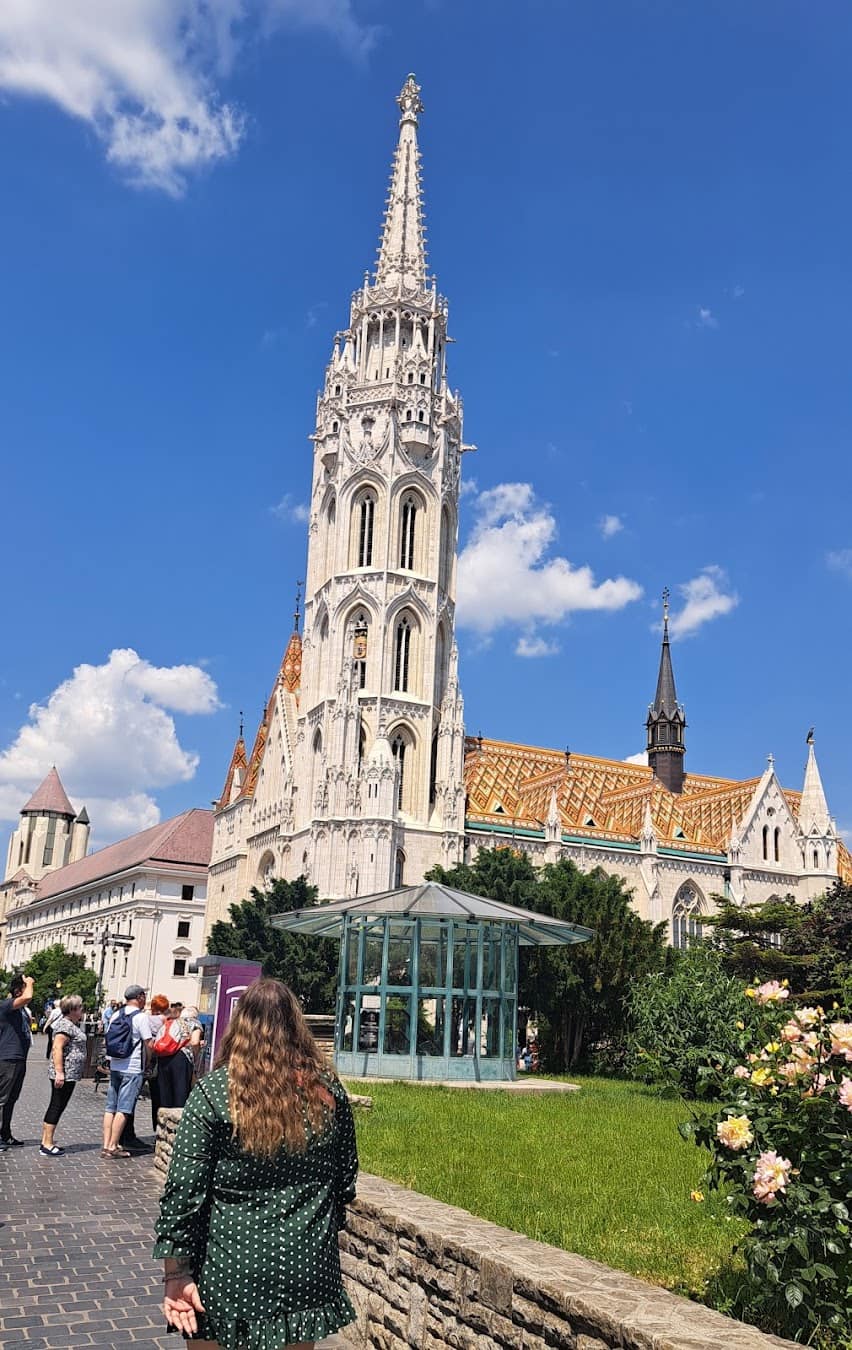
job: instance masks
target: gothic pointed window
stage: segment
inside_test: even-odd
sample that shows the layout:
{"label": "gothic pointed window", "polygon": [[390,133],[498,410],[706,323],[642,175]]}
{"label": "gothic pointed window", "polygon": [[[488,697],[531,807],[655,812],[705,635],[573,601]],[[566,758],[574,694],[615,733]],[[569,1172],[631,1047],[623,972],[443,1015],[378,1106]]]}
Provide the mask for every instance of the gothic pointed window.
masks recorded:
{"label": "gothic pointed window", "polygon": [[405,770],[407,743],[402,733],[397,733],[392,742],[391,747],[397,770],[397,809],[402,811],[407,799],[407,784]]}
{"label": "gothic pointed window", "polygon": [[400,849],[396,851],[395,864],[395,875],[394,884],[395,888],[401,888],[404,884],[405,853]]}
{"label": "gothic pointed window", "polygon": [[769,856],[769,825],[764,825],[762,832],[762,851],[764,860],[768,860]]}
{"label": "gothic pointed window", "polygon": [[368,646],[368,629],[366,616],[363,612],[356,615],[353,637],[353,645],[352,652],[356,689],[365,689],[366,681]]}
{"label": "gothic pointed window", "polygon": [[678,949],[685,949],[694,941],[702,939],[702,929],[700,918],[702,911],[702,898],[700,893],[692,882],[684,882],[675,896],[672,913],[672,945]]}
{"label": "gothic pointed window", "polygon": [[774,862],[780,862],[780,852],[781,832],[780,827],[775,827],[774,834]]}
{"label": "gothic pointed window", "polygon": [[398,692],[408,692],[409,684],[409,673],[411,650],[411,623],[407,616],[403,615],[396,625],[394,649],[394,690]]}
{"label": "gothic pointed window", "polygon": [[415,535],[418,500],[412,493],[404,498],[402,505],[400,537],[400,556],[399,565],[402,570],[414,570],[415,562]]}
{"label": "gothic pointed window", "polygon": [[356,565],[360,568],[373,566],[373,553],[376,501],[374,493],[367,491],[357,499],[355,508],[356,516],[355,522],[356,530]]}
{"label": "gothic pointed window", "polygon": [[430,771],[429,798],[430,806],[435,804],[436,796],[437,768],[438,750],[438,732],[433,733],[430,758]]}

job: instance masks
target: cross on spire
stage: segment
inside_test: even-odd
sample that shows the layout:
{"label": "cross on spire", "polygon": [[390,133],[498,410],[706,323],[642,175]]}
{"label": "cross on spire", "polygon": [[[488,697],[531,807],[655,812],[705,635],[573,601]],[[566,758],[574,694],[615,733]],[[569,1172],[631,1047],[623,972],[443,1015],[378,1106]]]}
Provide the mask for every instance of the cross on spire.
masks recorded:
{"label": "cross on spire", "polygon": [[668,624],[670,591],[667,585],[663,590],[662,594],[664,626],[666,629]]}
{"label": "cross on spire", "polygon": [[296,587],[296,596],[294,616],[294,631],[298,634],[301,614],[300,612],[301,594],[301,588],[303,584],[302,580],[297,580]]}

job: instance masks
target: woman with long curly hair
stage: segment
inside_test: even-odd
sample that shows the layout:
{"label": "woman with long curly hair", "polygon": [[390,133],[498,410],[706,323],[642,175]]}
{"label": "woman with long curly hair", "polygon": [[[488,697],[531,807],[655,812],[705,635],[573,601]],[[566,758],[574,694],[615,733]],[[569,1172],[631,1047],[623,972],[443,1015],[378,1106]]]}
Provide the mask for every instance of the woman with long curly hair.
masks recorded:
{"label": "woman with long curly hair", "polygon": [[292,992],[277,980],[262,978],[249,987],[237,1005],[211,1073],[196,1084],[185,1106],[177,1133],[156,1229],[155,1258],[165,1258],[165,1316],[171,1327],[208,1350],[278,1350],[291,1345],[307,1350],[351,1321],[355,1313],[342,1287],[337,1235],[345,1220],[345,1207],[354,1197],[358,1163],[352,1112],[344,1089],[326,1065]]}

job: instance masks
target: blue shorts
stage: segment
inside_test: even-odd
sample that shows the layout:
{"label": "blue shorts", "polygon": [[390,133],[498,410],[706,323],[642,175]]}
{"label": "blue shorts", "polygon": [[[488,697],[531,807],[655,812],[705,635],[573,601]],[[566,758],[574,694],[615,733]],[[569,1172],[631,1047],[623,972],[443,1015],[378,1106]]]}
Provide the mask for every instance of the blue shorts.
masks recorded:
{"label": "blue shorts", "polygon": [[105,1105],[105,1113],[111,1114],[119,1112],[129,1116],[133,1113],[144,1079],[144,1074],[129,1074],[111,1070],[110,1073]]}

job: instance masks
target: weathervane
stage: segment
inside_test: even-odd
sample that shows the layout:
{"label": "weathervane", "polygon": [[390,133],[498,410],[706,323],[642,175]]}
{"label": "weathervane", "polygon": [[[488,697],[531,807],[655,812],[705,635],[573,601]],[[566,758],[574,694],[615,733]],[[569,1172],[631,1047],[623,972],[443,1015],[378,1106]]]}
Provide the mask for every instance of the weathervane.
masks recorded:
{"label": "weathervane", "polygon": [[242,738],[244,733],[244,714],[243,710],[239,710],[239,737]]}
{"label": "weathervane", "polygon": [[294,617],[294,632],[299,633],[300,613],[301,589],[303,583],[301,580],[297,580],[297,587]]}
{"label": "weathervane", "polygon": [[669,614],[669,606],[670,592],[669,587],[665,586],[662,593],[664,624],[667,626]]}

